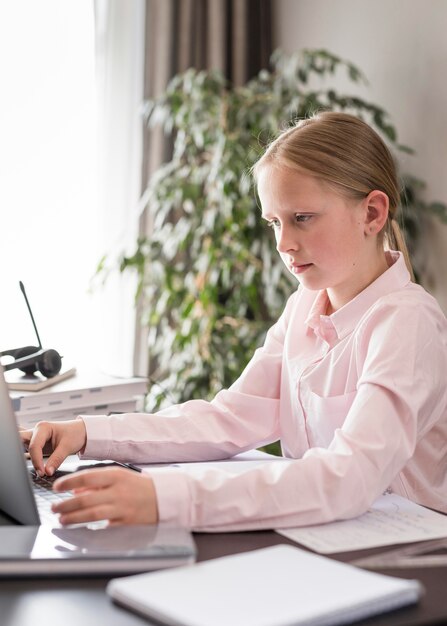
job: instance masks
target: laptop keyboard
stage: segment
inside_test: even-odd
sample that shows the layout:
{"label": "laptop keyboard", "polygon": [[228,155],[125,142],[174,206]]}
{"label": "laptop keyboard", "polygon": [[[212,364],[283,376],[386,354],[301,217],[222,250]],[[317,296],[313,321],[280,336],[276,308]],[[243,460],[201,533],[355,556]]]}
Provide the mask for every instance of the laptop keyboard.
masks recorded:
{"label": "laptop keyboard", "polygon": [[56,471],[53,476],[38,476],[33,469],[30,473],[37,507],[42,521],[47,520],[54,521],[58,516],[51,510],[51,506],[53,503],[65,500],[72,496],[71,492],[53,492],[53,482],[59,477],[65,475],[65,473]]}

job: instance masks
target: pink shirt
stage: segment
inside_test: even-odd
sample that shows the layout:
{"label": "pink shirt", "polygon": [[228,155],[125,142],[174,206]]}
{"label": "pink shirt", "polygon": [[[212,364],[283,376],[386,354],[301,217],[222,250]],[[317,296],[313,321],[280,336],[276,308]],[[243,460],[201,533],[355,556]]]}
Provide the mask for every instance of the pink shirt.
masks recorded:
{"label": "pink shirt", "polygon": [[299,526],[353,517],[363,513],[386,488],[421,504],[447,512],[447,322],[436,301],[419,286],[411,282],[401,253],[389,253],[390,268],[343,308],[326,317],[327,294],[299,288],[289,299],[282,315],[268,333],[263,347],[257,350],[239,379],[227,390],[223,390],[210,402],[195,400],[152,414],[137,414],[83,417],[88,432],[84,457],[146,462],[217,460],[281,439],[283,454],[295,461],[273,461],[235,476],[217,468],[206,469],[200,476],[189,476],[179,468],[166,468],[153,473],[158,503],[160,520],[202,530],[236,530]]}

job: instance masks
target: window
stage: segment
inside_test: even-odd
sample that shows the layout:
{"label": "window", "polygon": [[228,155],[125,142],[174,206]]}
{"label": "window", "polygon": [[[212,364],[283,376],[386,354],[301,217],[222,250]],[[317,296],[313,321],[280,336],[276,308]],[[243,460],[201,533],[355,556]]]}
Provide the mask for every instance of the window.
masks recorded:
{"label": "window", "polygon": [[[97,291],[93,297],[87,290],[100,258],[111,246],[120,247],[119,235],[125,222],[136,228],[138,216],[126,214],[134,200],[120,203],[120,212],[103,206],[113,197],[130,198],[129,187],[139,196],[138,141],[128,142],[123,151],[111,134],[115,130],[127,139],[130,127],[135,134],[140,132],[139,112],[141,87],[129,90],[121,84],[121,92],[131,92],[132,106],[112,112],[105,124],[104,119],[105,102],[110,109],[114,101],[113,84],[119,94],[119,79],[131,73],[138,87],[143,65],[136,63],[133,48],[130,52],[122,45],[143,47],[144,5],[141,1],[134,3],[89,2],[76,0],[16,0],[0,4],[1,119],[0,124],[0,226],[2,237],[0,249],[1,281],[0,350],[35,343],[35,338],[18,285],[19,279],[25,283],[44,347],[58,349],[70,363],[79,366],[92,364],[112,371],[111,361],[122,364],[124,352],[127,360],[124,370],[112,372],[130,374],[133,343],[133,311],[132,292],[127,285],[126,298],[118,297],[115,284],[115,296]],[[117,57],[134,69],[119,68],[121,74],[115,81],[110,73],[116,65]],[[117,181],[113,171],[128,171],[130,162],[133,170]],[[133,12],[125,21],[117,11]],[[112,168],[104,160],[104,156],[114,161]],[[102,143],[103,154],[97,148],[98,138]],[[109,309],[105,316],[103,305],[105,300]],[[103,363],[98,362],[97,355],[103,355]],[[131,35],[138,28],[139,38]],[[95,59],[95,47],[101,57]]]}

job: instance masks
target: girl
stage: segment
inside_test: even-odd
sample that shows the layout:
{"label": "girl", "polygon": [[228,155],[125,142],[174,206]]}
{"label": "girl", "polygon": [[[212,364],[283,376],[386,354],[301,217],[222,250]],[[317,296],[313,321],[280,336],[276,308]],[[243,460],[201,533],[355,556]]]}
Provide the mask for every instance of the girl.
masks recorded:
{"label": "girl", "polygon": [[[55,490],[74,490],[74,497],[54,507],[63,525],[107,518],[111,524],[168,522],[201,530],[236,530],[300,526],[353,517],[363,513],[387,488],[418,503],[447,512],[446,444],[447,440],[447,322],[435,300],[412,281],[407,252],[395,217],[400,199],[394,162],[383,141],[365,122],[343,113],[321,113],[285,131],[273,142],[254,168],[264,218],[274,231],[279,254],[300,285],[239,379],[210,402],[194,400],[153,414],[86,416],[64,423],[42,423],[22,434],[38,473],[52,474],[68,454],[80,451],[83,458],[109,458],[140,463],[221,459],[281,439],[283,455],[294,460],[271,462],[235,476],[213,467],[194,477],[177,468],[164,468],[145,475],[114,468],[86,471],[56,480]],[[54,450],[44,466],[42,448],[49,441]]]}

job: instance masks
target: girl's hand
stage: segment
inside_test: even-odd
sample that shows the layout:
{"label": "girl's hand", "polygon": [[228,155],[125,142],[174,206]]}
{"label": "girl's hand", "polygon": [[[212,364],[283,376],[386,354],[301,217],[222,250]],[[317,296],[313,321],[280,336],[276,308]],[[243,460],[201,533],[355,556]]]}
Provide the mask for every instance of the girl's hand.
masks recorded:
{"label": "girl's hand", "polygon": [[[82,419],[54,422],[40,422],[31,430],[25,430],[19,429],[19,433],[31,459],[37,473],[41,476],[45,474],[52,475],[65,459],[68,455],[76,453],[85,447],[87,438],[85,425]],[[43,454],[51,454],[45,465],[43,461]]]}
{"label": "girl's hand", "polygon": [[155,488],[150,476],[119,468],[103,468],[91,470],[84,470],[60,478],[54,482],[54,490],[58,492],[72,490],[74,497],[51,506],[54,513],[60,514],[60,523],[64,525],[104,520],[108,520],[110,526],[126,524],[156,524],[158,520],[158,512]]}

